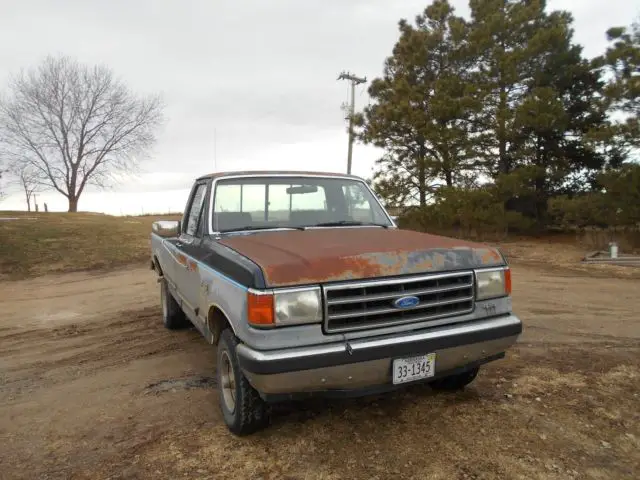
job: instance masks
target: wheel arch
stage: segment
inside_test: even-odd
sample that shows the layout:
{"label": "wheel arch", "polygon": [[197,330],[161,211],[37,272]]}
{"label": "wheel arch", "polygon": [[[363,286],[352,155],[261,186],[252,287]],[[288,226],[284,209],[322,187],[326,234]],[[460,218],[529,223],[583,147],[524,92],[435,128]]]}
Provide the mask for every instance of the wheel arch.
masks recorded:
{"label": "wheel arch", "polygon": [[217,345],[222,331],[226,328],[230,328],[235,336],[235,331],[229,317],[220,306],[216,304],[211,304],[207,314],[207,329],[209,330],[210,336],[209,340],[211,344]]}
{"label": "wheel arch", "polygon": [[159,277],[164,277],[163,272],[157,255],[155,253],[153,256],[151,268],[157,273]]}

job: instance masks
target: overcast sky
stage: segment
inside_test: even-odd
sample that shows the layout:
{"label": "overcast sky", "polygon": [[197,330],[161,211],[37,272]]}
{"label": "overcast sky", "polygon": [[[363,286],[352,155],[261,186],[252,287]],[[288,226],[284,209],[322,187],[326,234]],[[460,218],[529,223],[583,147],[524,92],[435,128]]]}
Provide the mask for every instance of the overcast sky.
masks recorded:
{"label": "overcast sky", "polygon": [[[346,171],[347,134],[341,104],[347,101],[347,83],[336,80],[340,71],[347,70],[370,79],[380,74],[384,62],[398,36],[397,23],[400,18],[413,19],[429,2],[425,0],[171,0],[3,0],[0,21],[0,84],[4,86],[10,73],[39,62],[45,55],[61,53],[74,56],[83,62],[107,64],[134,89],[141,93],[161,92],[165,97],[167,122],[159,136],[159,141],[137,179],[120,184],[115,192],[86,192],[80,200],[80,210],[113,213],[157,212],[182,210],[193,177],[216,170],[257,169],[310,169],[324,171]],[[640,14],[640,6],[633,0],[548,0],[549,9],[567,9],[574,15],[575,40],[583,45],[587,56],[595,56],[606,48],[605,32],[610,26],[627,25]],[[379,151],[356,144],[354,151],[353,173],[368,177]],[[37,202],[47,201],[50,210],[66,210],[66,198],[51,192],[40,196]],[[0,204],[0,209],[26,209],[19,191]],[[357,108],[369,102],[364,85],[356,93]],[[459,14],[466,15],[468,0],[452,0]]]}

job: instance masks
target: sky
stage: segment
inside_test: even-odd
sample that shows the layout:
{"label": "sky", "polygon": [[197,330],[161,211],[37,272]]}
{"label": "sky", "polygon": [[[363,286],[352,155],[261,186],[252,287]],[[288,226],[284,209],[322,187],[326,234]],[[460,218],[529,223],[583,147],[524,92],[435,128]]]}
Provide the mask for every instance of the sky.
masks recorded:
{"label": "sky", "polygon": [[[402,17],[411,20],[429,4],[429,0],[170,0],[2,0],[0,27],[0,89],[4,87],[10,74],[39,63],[47,54],[66,54],[90,64],[103,63],[139,94],[163,94],[166,120],[158,135],[158,141],[135,177],[126,179],[108,191],[86,191],[80,199],[79,210],[117,214],[159,213],[182,211],[194,177],[214,171],[282,169],[345,172],[348,140],[342,104],[348,100],[348,82],[336,80],[343,69],[371,80],[381,74],[384,61],[398,37],[397,23]],[[548,0],[548,8],[569,10],[574,16],[575,41],[583,45],[585,56],[596,56],[606,49],[605,31],[611,26],[628,25],[640,14],[640,5],[630,0]],[[368,178],[380,150],[356,143],[353,155],[353,173]],[[46,192],[36,197],[41,209],[45,201],[50,211],[66,211],[66,199],[58,193]],[[10,196],[0,203],[0,210],[23,210],[27,208],[21,190],[9,190]],[[365,84],[356,89],[356,109],[369,102]],[[468,15],[468,0],[451,0],[458,14]]]}

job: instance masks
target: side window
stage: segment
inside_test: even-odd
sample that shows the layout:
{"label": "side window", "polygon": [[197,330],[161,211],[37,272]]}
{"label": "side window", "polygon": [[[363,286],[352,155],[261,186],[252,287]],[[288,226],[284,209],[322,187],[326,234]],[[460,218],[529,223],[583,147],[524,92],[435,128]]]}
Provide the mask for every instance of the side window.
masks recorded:
{"label": "side window", "polygon": [[203,209],[206,190],[206,184],[199,184],[196,188],[191,205],[190,206],[189,213],[186,224],[185,232],[187,235],[196,236],[198,229],[198,225],[201,215]]}

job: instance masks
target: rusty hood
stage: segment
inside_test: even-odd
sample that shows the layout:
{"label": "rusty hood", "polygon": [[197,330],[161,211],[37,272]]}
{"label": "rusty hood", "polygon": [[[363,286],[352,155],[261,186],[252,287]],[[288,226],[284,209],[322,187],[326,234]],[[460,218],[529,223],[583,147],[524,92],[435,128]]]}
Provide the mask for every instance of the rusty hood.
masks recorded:
{"label": "rusty hood", "polygon": [[247,257],[262,268],[267,287],[276,287],[412,274],[504,265],[505,261],[499,251],[486,245],[445,237],[405,230],[374,228],[333,228],[298,231],[276,231],[228,236],[221,239],[221,243]]}

